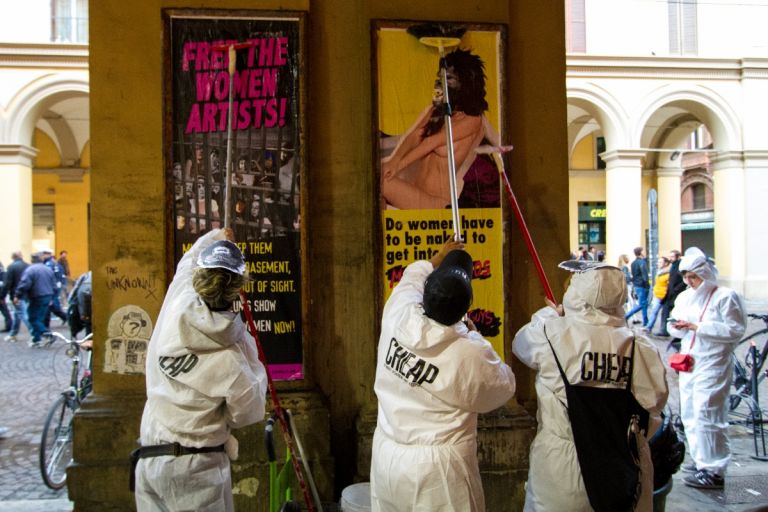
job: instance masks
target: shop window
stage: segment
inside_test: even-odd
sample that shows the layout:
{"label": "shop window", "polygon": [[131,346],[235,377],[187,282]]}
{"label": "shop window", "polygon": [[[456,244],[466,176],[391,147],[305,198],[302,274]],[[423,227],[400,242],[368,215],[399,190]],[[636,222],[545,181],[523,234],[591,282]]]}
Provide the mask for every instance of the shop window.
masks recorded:
{"label": "shop window", "polygon": [[579,245],[592,245],[605,244],[605,222],[579,222],[578,229],[579,233]]}
{"label": "shop window", "polygon": [[52,41],[66,43],[88,43],[88,0],[52,0],[51,4],[52,20]]}

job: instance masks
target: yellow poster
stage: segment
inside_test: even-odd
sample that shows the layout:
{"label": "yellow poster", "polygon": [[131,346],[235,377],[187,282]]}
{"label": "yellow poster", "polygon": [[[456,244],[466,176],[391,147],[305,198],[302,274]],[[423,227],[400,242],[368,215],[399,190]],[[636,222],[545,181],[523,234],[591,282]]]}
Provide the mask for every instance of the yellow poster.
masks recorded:
{"label": "yellow poster", "polygon": [[[482,335],[492,343],[499,354],[503,354],[502,320],[504,316],[503,283],[500,160],[492,156],[501,143],[500,73],[502,32],[498,26],[451,26],[453,41],[448,47],[424,37],[439,25],[397,23],[376,27],[378,119],[383,246],[383,292],[385,301],[410,262],[430,259],[454,234],[454,218],[459,219],[458,232],[473,260],[473,303],[468,314]],[[450,172],[454,172],[455,186],[451,185]]]}

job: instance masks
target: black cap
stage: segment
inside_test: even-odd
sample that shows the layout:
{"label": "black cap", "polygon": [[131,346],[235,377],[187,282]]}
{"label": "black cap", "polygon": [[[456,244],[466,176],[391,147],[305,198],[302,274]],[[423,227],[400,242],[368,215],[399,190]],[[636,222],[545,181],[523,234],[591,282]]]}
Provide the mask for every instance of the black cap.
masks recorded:
{"label": "black cap", "polygon": [[472,301],[472,288],[471,283],[473,267],[472,257],[465,250],[455,250],[448,253],[438,268],[429,275],[425,283],[423,303],[425,314],[430,318],[444,325],[452,325],[460,320],[467,311]]}

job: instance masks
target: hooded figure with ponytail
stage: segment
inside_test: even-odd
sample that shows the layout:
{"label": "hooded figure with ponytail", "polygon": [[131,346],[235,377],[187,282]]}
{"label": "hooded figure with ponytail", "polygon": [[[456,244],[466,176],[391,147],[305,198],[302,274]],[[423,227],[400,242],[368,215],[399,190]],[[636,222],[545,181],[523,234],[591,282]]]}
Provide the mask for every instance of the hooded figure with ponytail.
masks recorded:
{"label": "hooded figure with ponytail", "polygon": [[681,339],[681,353],[692,355],[694,362],[692,372],[679,372],[681,415],[693,463],[683,466],[682,470],[691,473],[684,480],[685,484],[693,487],[709,489],[723,488],[726,469],[731,456],[727,433],[728,423],[727,401],[733,372],[732,353],[745,331],[747,312],[741,297],[732,290],[717,284],[717,270],[700,249],[693,247],[686,251],[681,261],[679,269],[688,288],[677,297],[668,322],[668,329],[671,335]]}
{"label": "hooded figure with ponytail", "polygon": [[[622,269],[602,263],[587,261],[567,261],[559,265],[573,273],[561,305],[542,308],[533,315],[531,322],[521,328],[514,338],[512,350],[521,362],[536,371],[535,387],[538,404],[538,431],[530,449],[530,466],[526,491],[525,512],[566,510],[574,512],[611,511],[652,511],[653,466],[647,441],[661,425],[661,413],[668,395],[664,364],[656,348],[644,337],[635,335],[626,325],[623,307],[627,297],[627,285]],[[641,418],[636,424],[632,454],[628,448],[629,429],[635,414]]]}

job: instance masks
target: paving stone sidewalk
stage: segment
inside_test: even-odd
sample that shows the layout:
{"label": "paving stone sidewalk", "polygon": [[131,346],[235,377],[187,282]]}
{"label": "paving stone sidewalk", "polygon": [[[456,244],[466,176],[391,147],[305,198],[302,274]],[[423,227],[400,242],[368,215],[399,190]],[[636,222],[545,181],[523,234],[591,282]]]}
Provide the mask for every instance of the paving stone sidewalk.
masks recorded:
{"label": "paving stone sidewalk", "polygon": [[[15,509],[20,511],[31,510],[23,503],[32,500],[47,500],[43,503],[51,506],[45,510],[62,510],[53,506],[63,501],[68,504],[66,487],[58,491],[50,490],[43,482],[39,467],[39,444],[43,426],[49,409],[61,391],[67,388],[69,380],[70,363],[64,352],[65,344],[60,341],[49,347],[29,348],[27,344],[30,338],[24,326],[15,344],[4,340],[7,333],[0,335],[0,425],[10,429],[5,438],[0,440],[0,503],[16,502]],[[53,328],[66,336],[69,330],[59,326],[59,319],[53,319]]]}

